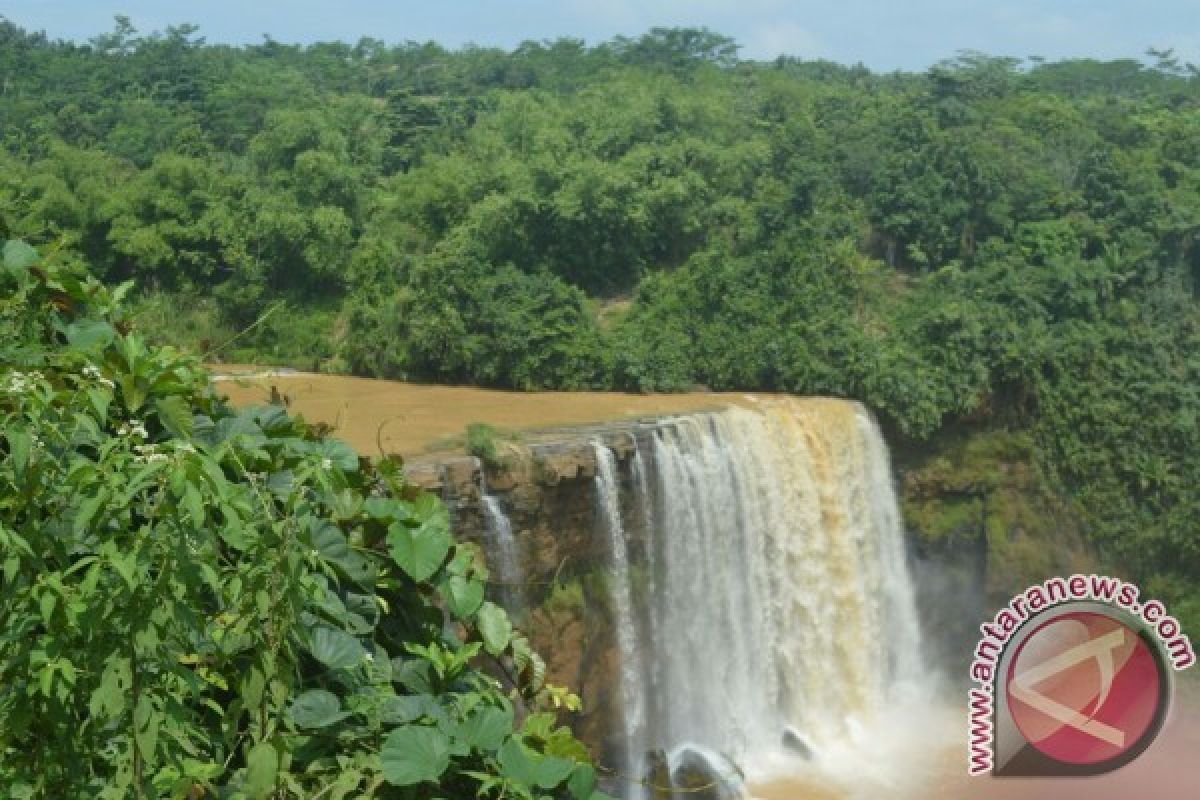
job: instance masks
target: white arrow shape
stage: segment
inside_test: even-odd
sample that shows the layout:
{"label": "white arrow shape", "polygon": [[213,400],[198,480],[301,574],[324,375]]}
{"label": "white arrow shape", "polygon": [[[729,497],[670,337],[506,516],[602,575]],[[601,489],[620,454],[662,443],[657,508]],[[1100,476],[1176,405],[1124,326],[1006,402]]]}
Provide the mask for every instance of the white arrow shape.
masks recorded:
{"label": "white arrow shape", "polygon": [[1118,628],[1110,633],[1074,647],[1014,676],[1010,690],[1017,699],[1065,725],[1119,748],[1124,746],[1125,736],[1124,732],[1082,714],[1036,691],[1033,687],[1050,677],[1089,659],[1095,659],[1101,671],[1102,682],[1101,691],[1094,713],[1098,713],[1111,688],[1114,676],[1112,651],[1124,645],[1125,628]]}

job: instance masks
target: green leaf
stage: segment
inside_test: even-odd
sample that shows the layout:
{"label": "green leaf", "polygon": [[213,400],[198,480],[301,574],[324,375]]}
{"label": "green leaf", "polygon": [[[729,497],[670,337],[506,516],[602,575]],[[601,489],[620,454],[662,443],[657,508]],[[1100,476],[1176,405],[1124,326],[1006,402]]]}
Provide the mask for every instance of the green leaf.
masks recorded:
{"label": "green leaf", "polygon": [[450,749],[445,735],[436,728],[408,725],[394,730],[385,740],[380,752],[382,774],[386,781],[397,786],[407,786],[425,782],[436,782],[448,768]]}
{"label": "green leaf", "polygon": [[99,420],[104,421],[107,417],[108,409],[112,399],[112,394],[108,391],[97,388],[86,389],[86,394]]}
{"label": "green leaf", "polygon": [[397,499],[384,497],[370,497],[363,504],[363,512],[373,519],[392,521],[405,521],[412,517],[406,504]]}
{"label": "green leaf", "polygon": [[298,727],[307,728],[324,728],[345,718],[350,714],[341,711],[340,702],[337,696],[327,690],[314,689],[305,692],[295,699],[289,709],[292,720]]}
{"label": "green leaf", "polygon": [[478,614],[477,624],[484,641],[484,646],[491,655],[498,656],[503,652],[511,640],[512,634],[512,625],[504,609],[489,601],[484,603]]}
{"label": "green leaf", "polygon": [[414,500],[411,505],[412,516],[422,524],[439,515],[446,516],[446,510],[444,505],[438,497],[431,493],[423,493]]}
{"label": "green leaf", "polygon": [[475,710],[462,721],[455,730],[455,738],[473,749],[484,751],[490,751],[499,748],[506,736],[512,733],[514,719],[512,710],[487,706]]}
{"label": "green leaf", "polygon": [[410,659],[404,660],[392,658],[394,680],[410,691],[420,693],[426,693],[432,691],[433,686],[431,674],[433,665],[423,659]]}
{"label": "green leaf", "polygon": [[265,797],[275,788],[279,769],[279,754],[273,745],[264,741],[252,748],[246,758],[246,772],[242,790],[253,800]]}
{"label": "green leaf", "polygon": [[177,438],[184,439],[191,437],[194,427],[194,420],[191,407],[185,399],[179,396],[158,397],[154,402],[155,410],[164,428]]}
{"label": "green leaf", "polygon": [[595,769],[590,764],[577,764],[568,781],[568,789],[575,800],[590,800],[595,789],[596,777]]}
{"label": "green leaf", "polygon": [[66,327],[66,338],[71,346],[80,350],[90,350],[107,346],[116,338],[116,332],[110,324],[102,320],[84,319],[72,323]]}
{"label": "green leaf", "polygon": [[87,498],[80,504],[73,521],[73,532],[77,535],[82,534],[89,526],[101,507],[108,499],[108,491],[104,488],[100,488],[94,496]]}
{"label": "green leaf", "polygon": [[460,619],[467,619],[478,611],[484,599],[484,585],[482,581],[472,578],[468,578],[456,575],[451,577],[446,581],[443,593],[448,608],[453,615]]}
{"label": "green leaf", "polygon": [[132,288],[136,285],[136,281],[132,280],[126,280],[111,290],[111,299],[114,304],[118,304],[122,303],[125,297]]}
{"label": "green leaf", "polygon": [[577,765],[574,761],[553,756],[546,756],[531,750],[521,743],[518,737],[511,737],[500,749],[497,756],[502,772],[506,777],[526,786],[550,789],[559,785],[570,775]]}
{"label": "green leaf", "polygon": [[534,763],[528,749],[523,746],[518,738],[514,736],[509,738],[502,746],[497,754],[497,760],[503,775],[508,779],[527,787],[534,787],[537,777]]}
{"label": "green leaf", "polygon": [[389,527],[387,540],[391,554],[396,563],[416,582],[424,582],[435,573],[445,560],[452,543],[452,539],[447,526],[429,521],[415,529],[410,529],[400,523],[395,523]]}
{"label": "green leaf", "polygon": [[123,714],[127,706],[128,690],[132,683],[132,675],[129,659],[112,656],[106,661],[99,685],[89,699],[89,710],[93,716],[114,719]]}
{"label": "green leaf", "polygon": [[353,550],[345,534],[335,525],[326,520],[313,519],[309,527],[309,533],[312,546],[325,560],[339,567],[350,579],[363,586],[368,586],[373,582],[374,572],[369,561],[361,555]]}
{"label": "green leaf", "polygon": [[159,729],[163,720],[163,714],[157,710],[152,699],[149,694],[142,694],[139,699],[134,709],[133,719],[134,725],[134,737],[140,751],[146,759],[153,761],[155,755],[158,738]]}
{"label": "green leaf", "polygon": [[5,243],[3,250],[3,266],[13,272],[26,269],[38,260],[37,251],[31,246],[21,240],[10,240]]}
{"label": "green leaf", "polygon": [[387,725],[400,725],[418,720],[422,717],[429,717],[436,719],[444,718],[444,713],[434,696],[427,694],[399,695],[385,698],[380,705],[381,721]]}
{"label": "green leaf", "polygon": [[47,627],[50,627],[53,612],[57,604],[57,595],[52,591],[46,591],[39,597],[39,607],[42,618]]}
{"label": "green leaf", "polygon": [[345,472],[355,472],[358,468],[358,455],[354,449],[342,441],[334,439],[325,439],[318,443],[314,449],[315,453],[321,458],[330,460],[334,466]]}
{"label": "green leaf", "polygon": [[204,506],[201,494],[194,483],[188,483],[185,488],[181,502],[181,506],[186,512],[190,520],[195,527],[199,528],[203,527],[206,517]]}
{"label": "green leaf", "polygon": [[25,430],[12,430],[6,434],[9,444],[9,451],[15,471],[18,477],[23,477],[28,465],[32,442],[32,436]]}
{"label": "green leaf", "polygon": [[554,756],[542,756],[535,760],[535,784],[541,788],[548,789],[555,787],[565,781],[575,768],[576,762]]}
{"label": "green leaf", "polygon": [[365,660],[366,652],[358,639],[344,632],[322,625],[313,632],[310,644],[310,652],[320,662],[333,669],[347,669],[359,665]]}
{"label": "green leaf", "polygon": [[125,408],[131,412],[137,412],[144,404],[147,392],[143,383],[136,374],[130,373],[118,376],[117,381],[120,387]]}
{"label": "green leaf", "polygon": [[246,527],[241,520],[229,505],[222,505],[222,514],[225,522],[217,529],[217,533],[225,544],[235,551],[242,551],[248,548],[250,544]]}
{"label": "green leaf", "polygon": [[362,796],[356,791],[363,780],[365,776],[361,771],[352,769],[341,772],[334,782],[330,791],[330,800],[342,800],[354,793],[355,797]]}

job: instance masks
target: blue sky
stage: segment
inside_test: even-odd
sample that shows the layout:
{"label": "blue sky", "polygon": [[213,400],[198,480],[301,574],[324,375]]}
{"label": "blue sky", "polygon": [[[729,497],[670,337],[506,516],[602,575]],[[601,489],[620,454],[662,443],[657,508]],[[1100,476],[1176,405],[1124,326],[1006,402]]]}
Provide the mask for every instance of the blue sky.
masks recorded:
{"label": "blue sky", "polygon": [[391,42],[432,39],[453,47],[466,43],[511,47],[523,40],[573,36],[594,43],[618,34],[635,35],[653,26],[705,26],[738,39],[744,57],[771,58],[779,54],[826,58],[845,63],[862,62],[875,69],[922,69],[965,48],[998,55],[1101,58],[1140,57],[1148,46],[1173,47],[1184,60],[1200,63],[1200,0],[823,0],[466,0],[339,0],[209,0],[191,3],[143,0],[3,0],[0,13],[25,28],[45,31],[53,37],[84,39],[111,29],[113,14],[126,13],[143,33],[181,22],[196,22],[210,42],[257,42],[265,32],[284,42],[340,39],[353,42],[365,34]]}

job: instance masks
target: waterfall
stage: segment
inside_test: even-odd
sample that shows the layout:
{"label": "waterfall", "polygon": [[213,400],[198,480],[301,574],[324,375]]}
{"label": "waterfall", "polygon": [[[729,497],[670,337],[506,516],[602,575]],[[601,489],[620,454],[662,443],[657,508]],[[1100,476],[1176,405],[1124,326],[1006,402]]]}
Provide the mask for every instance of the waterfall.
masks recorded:
{"label": "waterfall", "polygon": [[[612,451],[596,442],[598,508],[610,541],[613,601],[625,712],[626,767],[636,766],[647,746],[669,750],[683,744],[725,753],[752,773],[786,757],[785,733],[796,749],[820,753],[860,736],[920,674],[919,637],[913,590],[905,562],[903,533],[885,445],[876,423],[860,405],[836,399],[760,399],[755,406],[671,418],[642,428],[633,466],[633,486],[647,526],[646,566],[650,576],[632,589]],[[639,641],[634,609],[644,616],[645,641]]]}
{"label": "waterfall", "polygon": [[[639,774],[644,745],[642,738],[645,725],[645,693],[643,684],[641,659],[643,654],[634,617],[632,585],[625,529],[621,517],[616,459],[611,449],[598,440],[592,440],[596,461],[595,488],[599,521],[608,538],[611,567],[609,590],[621,669],[619,674],[624,747],[622,771],[627,777]],[[641,797],[640,786],[630,783],[630,791],[626,796],[631,800]]]}
{"label": "waterfall", "polygon": [[486,554],[489,558],[493,584],[497,585],[496,598],[512,614],[518,614],[524,606],[522,561],[518,543],[513,533],[511,522],[505,513],[499,499],[488,492],[484,471],[480,468],[479,489],[488,537]]}

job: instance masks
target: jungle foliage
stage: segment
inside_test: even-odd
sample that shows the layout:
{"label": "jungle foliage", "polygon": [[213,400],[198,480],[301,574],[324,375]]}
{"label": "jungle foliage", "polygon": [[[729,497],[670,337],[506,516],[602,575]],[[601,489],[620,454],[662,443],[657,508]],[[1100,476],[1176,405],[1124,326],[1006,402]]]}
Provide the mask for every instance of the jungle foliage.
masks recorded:
{"label": "jungle foliage", "polygon": [[578,698],[544,682],[544,664],[499,606],[485,599],[487,572],[477,548],[454,540],[440,500],[406,485],[398,460],[369,461],[277,406],[233,412],[217,397],[200,362],[172,348],[146,344],[120,306],[130,283],[111,290],[73,266],[39,258],[30,245],[10,240],[0,263],[0,706],[0,796],[7,798],[229,798],[392,798],[476,797],[601,799],[589,754],[556,717],[557,709],[578,709]]}
{"label": "jungle foliage", "polygon": [[922,73],[880,74],[821,61],[742,62],[733,41],[708,31],[660,29],[591,46],[574,39],[526,43],[512,51],[362,40],[356,44],[209,46],[190,25],[142,36],[121,18],[114,31],[82,44],[55,41],[0,23],[0,235],[19,237],[91,265],[110,285],[133,278],[156,336],[204,351],[262,319],[219,357],[280,362],[387,377],[520,388],[753,389],[854,397],[874,408],[896,436],[924,439],[961,425],[1029,433],[1047,479],[1075,504],[1104,559],[1200,615],[1200,491],[1200,328],[1200,75],[1167,52],[1119,61],[1012,59],[965,52]]}

